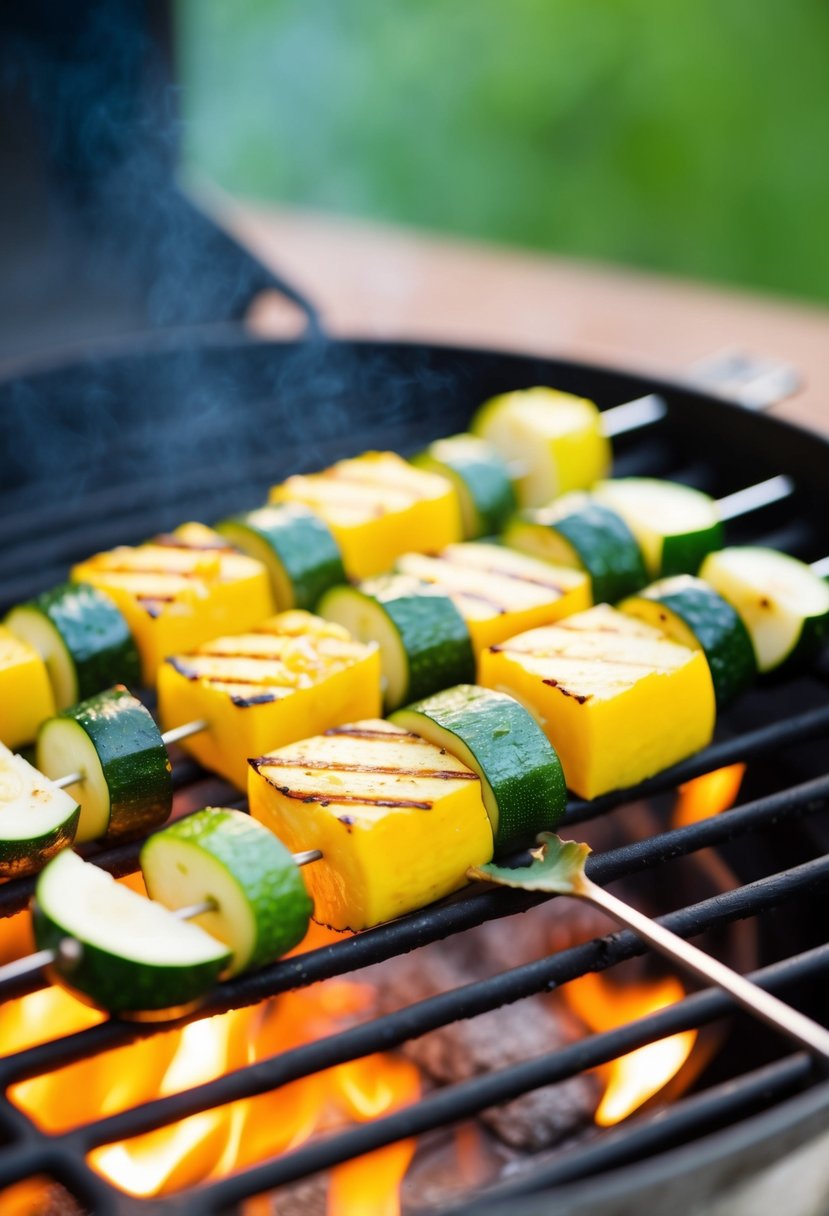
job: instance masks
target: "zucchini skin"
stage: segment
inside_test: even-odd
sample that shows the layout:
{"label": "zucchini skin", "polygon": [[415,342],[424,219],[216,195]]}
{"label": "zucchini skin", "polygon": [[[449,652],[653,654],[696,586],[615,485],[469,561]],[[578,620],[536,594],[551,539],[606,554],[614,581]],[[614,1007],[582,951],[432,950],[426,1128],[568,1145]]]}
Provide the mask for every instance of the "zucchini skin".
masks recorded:
{"label": "zucchini skin", "polygon": [[22,606],[38,611],[46,617],[59,635],[69,655],[74,668],[76,683],[74,702],[85,699],[116,683],[138,685],[142,675],[139,654],[124,617],[114,602],[102,592],[88,584],[67,582],[41,594]]}
{"label": "zucchini skin", "polygon": [[498,534],[516,508],[517,502],[506,464],[492,445],[478,436],[460,435],[436,441],[431,446],[411,460],[414,465],[442,475],[454,483],[460,499],[465,540]]}
{"label": "zucchini skin", "polygon": [[[391,722],[424,737],[424,718],[463,743],[471,756],[453,753],[459,759],[477,769],[485,791],[491,792],[485,801],[494,829],[494,854],[501,855],[532,844],[540,831],[555,829],[566,809],[567,793],[563,770],[556,752],[530,713],[513,696],[474,685],[462,685],[406,707],[389,717]],[[492,800],[497,806],[497,828],[490,805]],[[451,743],[447,740],[442,744],[451,752]]]}
{"label": "zucchini skin", "polygon": [[278,611],[297,608],[313,611],[322,595],[331,587],[347,581],[339,546],[325,521],[310,510],[297,504],[285,503],[271,505],[246,514],[235,516],[217,525],[217,530],[234,543],[239,543],[245,531],[254,534],[270,549],[281,568],[286,582],[292,589],[292,602],[282,602],[284,595],[271,579]]}
{"label": "zucchini skin", "polygon": [[689,576],[681,576],[654,584],[620,605],[622,611],[636,615],[635,605],[638,598],[663,606],[682,621],[696,638],[709,664],[718,708],[725,706],[751,685],[758,674],[753,645],[748,630],[737,612],[716,590],[700,579]]}
{"label": "zucchini skin", "polygon": [[156,723],[147,709],[122,686],[107,690],[59,714],[58,718],[70,718],[77,722],[89,737],[102,765],[110,796],[110,821],[103,839],[112,840],[145,833],[165,822],[171,812],[173,792],[170,760]]}
{"label": "zucchini skin", "polygon": [[64,961],[59,952],[60,945],[67,937],[67,930],[47,914],[35,897],[32,903],[32,925],[37,948],[56,951],[56,960],[47,967],[47,973],[86,1004],[105,1009],[115,1015],[139,1017],[144,1014],[174,1017],[195,1006],[218,980],[226,964],[227,958],[193,965],[171,965],[163,970],[121,958],[101,948],[85,943],[77,960]]}
{"label": "zucchini skin", "polygon": [[557,533],[568,543],[591,580],[594,603],[612,603],[639,590],[648,580],[640,547],[627,523],[616,511],[586,497],[580,504],[565,512],[554,507],[525,510],[518,515],[506,534],[506,542],[518,548],[526,548],[519,542],[521,524],[550,529]]}

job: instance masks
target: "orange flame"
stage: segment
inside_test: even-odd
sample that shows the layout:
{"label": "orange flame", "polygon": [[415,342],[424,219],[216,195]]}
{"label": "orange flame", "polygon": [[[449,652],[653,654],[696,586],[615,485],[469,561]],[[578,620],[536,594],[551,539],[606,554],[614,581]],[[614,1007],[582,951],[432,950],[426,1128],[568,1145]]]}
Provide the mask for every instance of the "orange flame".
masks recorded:
{"label": "orange flame", "polygon": [[683,827],[716,815],[730,808],[738,796],[746,767],[744,763],[737,763],[703,775],[680,786],[673,817],[674,827]]}
{"label": "orange flame", "polygon": [[[610,1126],[622,1120],[661,1090],[676,1074],[688,1058],[696,1040],[696,1031],[691,1030],[648,1044],[617,1059],[597,1070],[607,1086],[595,1117],[598,1126]],[[594,1032],[608,1031],[678,1002],[685,994],[681,982],[671,977],[653,983],[618,985],[595,973],[589,973],[569,983],[563,991],[572,1010]]]}
{"label": "orange flame", "polygon": [[[9,1096],[47,1132],[58,1132],[194,1086],[335,1031],[367,1009],[372,990],[356,983],[332,980],[273,1000],[257,1008],[240,1010],[192,1023],[183,1029],[165,1032],[11,1087]],[[317,1133],[354,1121],[368,1121],[418,1098],[419,1070],[407,1061],[380,1053],[286,1085],[279,1090],[209,1110],[147,1134],[93,1150],[88,1157],[94,1168],[127,1193],[141,1197],[169,1194],[284,1152]],[[359,1211],[367,1216],[398,1216],[400,1184],[414,1152],[414,1141],[406,1141],[332,1170],[328,1203],[332,1216]],[[51,987],[0,1007],[0,1041],[3,1055],[90,1027],[104,1018],[61,990]],[[321,944],[329,935],[314,929],[302,947]],[[5,930],[5,938],[24,948],[16,927]]]}

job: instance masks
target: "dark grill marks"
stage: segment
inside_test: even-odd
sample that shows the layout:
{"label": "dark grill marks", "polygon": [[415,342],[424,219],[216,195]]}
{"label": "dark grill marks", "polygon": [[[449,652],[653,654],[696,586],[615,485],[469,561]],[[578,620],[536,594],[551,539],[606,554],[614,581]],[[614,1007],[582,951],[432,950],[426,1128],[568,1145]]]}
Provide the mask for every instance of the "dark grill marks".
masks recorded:
{"label": "dark grill marks", "polygon": [[577,694],[565,687],[556,680],[551,678],[541,680],[543,684],[556,689],[564,695],[575,699],[579,704],[583,704],[591,699],[592,694]]}
{"label": "dark grill marks", "polygon": [[428,769],[410,769],[393,766],[384,766],[365,764],[354,764],[321,760],[317,761],[304,759],[274,757],[261,759],[269,766],[274,767],[299,768],[312,771],[329,771],[394,775],[450,780],[454,779],[465,780],[477,780],[476,774],[470,771],[463,771]]}
{"label": "dark grill marks", "polygon": [[[305,803],[320,803],[327,806],[332,803],[360,805],[387,808],[406,808],[424,810],[432,810],[433,801],[418,801],[406,799],[378,798],[363,796],[334,794],[330,791],[322,792],[293,790],[289,787],[274,785],[283,796]],[[251,761],[259,772],[260,771],[258,763]],[[270,779],[265,773],[266,779]]]}
{"label": "dark grill marks", "polygon": [[400,742],[407,741],[423,742],[414,732],[402,731],[389,731],[353,726],[331,727],[323,733],[328,736],[347,736],[357,738],[368,738]]}
{"label": "dark grill marks", "polygon": [[559,596],[563,595],[566,589],[559,584],[548,580],[523,574],[496,566],[486,566],[460,561],[451,554],[440,552],[432,555],[437,559],[455,565],[457,569],[474,571],[540,587],[554,592]]}

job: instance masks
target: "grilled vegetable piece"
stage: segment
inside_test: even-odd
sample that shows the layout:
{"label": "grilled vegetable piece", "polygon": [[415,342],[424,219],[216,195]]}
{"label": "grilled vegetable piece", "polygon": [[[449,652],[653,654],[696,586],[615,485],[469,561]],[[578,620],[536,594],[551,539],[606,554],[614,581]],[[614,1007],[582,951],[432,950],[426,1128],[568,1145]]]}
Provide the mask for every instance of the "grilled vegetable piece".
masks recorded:
{"label": "grilled vegetable piece", "polygon": [[648,478],[622,478],[601,482],[593,489],[597,500],[614,510],[623,517],[640,545],[648,573],[653,578],[685,573],[696,574],[705,556],[723,545],[723,529],[716,502],[706,494],[678,483]]}
{"label": "grilled vegetable piece", "polygon": [[658,631],[603,604],[551,626],[526,632],[482,653],[480,683],[512,694],[530,709],[559,754],[569,788],[584,798],[593,798],[612,789],[632,786],[710,743],[715,719],[715,699],[711,677],[704,655],[668,640]]}
{"label": "grilled vegetable piece", "polygon": [[6,619],[7,626],[17,636],[32,645],[44,659],[51,682],[57,710],[63,709],[116,683],[136,685],[140,682],[140,662],[138,653],[124,616],[110,597],[90,585],[65,583],[11,610]]}
{"label": "grilled vegetable piece", "polygon": [[484,802],[490,818],[496,855],[533,843],[538,832],[556,827],[566,807],[566,786],[559,757],[530,713],[511,696],[472,685],[462,685],[445,691],[398,711],[390,720],[453,755],[479,775]]}
{"label": "grilled vegetable piece", "polygon": [[0,739],[12,748],[31,742],[35,737],[40,724],[55,713],[54,699],[45,663],[34,648],[0,624]]}
{"label": "grilled vegetable piece", "polygon": [[726,705],[749,686],[756,676],[757,669],[751,640],[745,626],[734,608],[708,583],[689,575],[681,575],[654,583],[639,594],[624,601],[619,606],[621,611],[660,630],[672,640],[691,649],[701,649],[707,659],[713,682],[718,708]]}
{"label": "grilled vegetable piece", "polygon": [[260,563],[234,550],[222,536],[200,524],[189,523],[138,547],[123,546],[97,555],[72,568],[72,581],[93,584],[112,598],[124,614],[141,656],[143,683],[152,686],[163,658],[225,632],[247,630],[274,612],[267,569]]}
{"label": "grilled vegetable piece", "polygon": [[293,476],[271,490],[271,502],[298,502],[310,508],[325,520],[337,541],[348,576],[355,579],[366,578],[389,570],[398,556],[406,551],[439,548],[462,537],[460,510],[455,489],[445,478],[415,468],[396,454],[389,452],[368,452],[359,457],[341,461],[320,473]]}
{"label": "grilled vegetable piece", "polygon": [[475,660],[468,628],[451,598],[446,593],[400,573],[366,581],[356,586],[340,586],[329,591],[321,601],[320,611],[323,616],[340,624],[362,642],[375,641],[380,647],[384,688],[384,706],[387,713],[405,703],[457,683],[474,679]]}
{"label": "grilled vegetable piece", "polygon": [[274,602],[277,612],[296,608],[314,610],[321,595],[332,586],[347,581],[338,546],[327,524],[317,515],[300,504],[287,502],[257,509],[217,523],[217,531],[237,547],[263,564],[269,573]]}
{"label": "grilled vegetable piece", "polygon": [[181,819],[149,838],[141,849],[140,863],[149,896],[171,910],[212,900],[216,908],[192,921],[232,950],[231,974],[258,967],[288,951],[305,937],[313,906],[299,869],[290,854],[272,832],[241,811],[222,808],[206,808]]}
{"label": "grilled vegetable piece", "polygon": [[435,441],[412,461],[416,466],[441,475],[454,485],[460,505],[463,529],[463,539],[468,540],[500,533],[510,515],[516,509],[516,499],[506,463],[493,445],[478,436],[462,433]]}
{"label": "grilled vegetable piece", "polygon": [[475,653],[525,629],[548,623],[589,606],[591,602],[589,580],[585,574],[537,560],[497,544],[470,542],[449,546],[432,555],[406,554],[397,563],[399,570],[443,590],[451,596],[469,629]]}
{"label": "grilled vegetable piece", "polygon": [[81,809],[74,799],[51,783],[22,757],[12,753],[0,743],[0,874],[4,879],[38,872],[50,857],[73,841]]}
{"label": "grilled vegetable piece", "polygon": [[546,387],[536,387],[495,396],[481,407],[472,420],[471,430],[494,445],[505,460],[519,466],[514,482],[519,502],[522,507],[539,506],[568,491],[589,488],[608,473],[611,460],[610,445],[602,430],[600,413],[592,401]]}
{"label": "grilled vegetable piece", "polygon": [[573,492],[544,507],[527,509],[513,516],[504,534],[505,543],[511,547],[534,556],[566,567],[583,570],[590,576],[593,602],[613,602],[640,589],[648,580],[640,547],[624,518],[585,493]]}
{"label": "grilled vegetable piece", "polygon": [[209,936],[203,929],[175,917],[168,910],[116,882],[110,875],[66,848],[47,865],[38,879],[33,907],[33,925],[37,948],[57,951],[56,961],[48,967],[53,978],[87,1003],[121,1016],[177,1016],[192,1007],[212,986],[231,961],[227,947]]}
{"label": "grilled vegetable piece", "polygon": [[812,659],[829,634],[829,585],[805,564],[776,550],[759,547],[730,547],[707,557],[700,573],[738,612],[750,635],[759,670],[764,673],[783,667],[796,668]]}
{"label": "grilled vegetable piece", "polygon": [[165,745],[150,712],[124,688],[119,686],[102,692],[44,722],[37,739],[37,767],[52,780],[74,772],[82,772],[85,779],[67,788],[82,808],[76,836],[79,843],[104,837],[110,839],[139,835],[159,826],[168,818],[172,805],[171,766]]}
{"label": "grilled vegetable piece", "polygon": [[449,753],[383,720],[367,720],[331,730],[326,735],[304,740],[251,761],[249,792],[251,812],[292,850],[321,849],[324,859],[307,867],[307,881],[314,903],[314,918],[336,929],[362,929],[419,908],[465,885],[467,867],[492,857],[492,832],[477,775]]}
{"label": "grilled vegetable piece", "polygon": [[381,668],[378,648],[357,642],[340,626],[298,609],[271,617],[249,633],[217,638],[187,653],[171,657],[161,668],[158,684],[159,714],[165,730],[201,718],[209,723],[208,729],[186,740],[182,745],[208,768],[220,773],[244,790],[247,782],[247,758],[361,716],[381,713]]}

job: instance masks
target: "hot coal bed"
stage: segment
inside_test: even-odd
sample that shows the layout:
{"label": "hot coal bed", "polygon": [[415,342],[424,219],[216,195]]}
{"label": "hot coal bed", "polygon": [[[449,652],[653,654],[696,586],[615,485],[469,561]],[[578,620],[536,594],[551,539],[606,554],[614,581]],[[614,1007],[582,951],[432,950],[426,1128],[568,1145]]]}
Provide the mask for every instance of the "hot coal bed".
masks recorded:
{"label": "hot coal bed", "polygon": [[[532,1055],[425,1087],[420,1099],[371,1121],[355,1123],[204,1185],[149,1202],[125,1196],[88,1166],[90,1150],[380,1051],[407,1050],[441,1028],[469,1027],[509,1008],[518,1026],[531,1002],[592,971],[607,972],[645,952],[629,933],[603,933],[526,962],[520,954],[502,958],[484,975],[450,969],[462,932],[517,914],[516,941],[567,917],[564,901],[472,887],[449,901],[221,984],[190,1022],[369,967],[377,988],[436,949],[450,971],[446,991],[411,990],[399,1008],[379,1007],[368,1020],[199,1085],[49,1136],[7,1096],[14,1084],[166,1029],[110,1021],[0,1059],[1,1186],[38,1175],[63,1185],[81,1209],[97,1213],[242,1211],[250,1197],[275,1190],[275,1203],[340,1163],[405,1137],[433,1143],[436,1134],[534,1093],[554,1095],[551,1089],[649,1041],[690,1028],[721,1027],[724,1042],[685,1094],[609,1129],[565,1138],[564,1148],[524,1152],[477,1192],[444,1194],[438,1208],[404,1190],[405,1210],[598,1213],[714,1210],[721,1197],[794,1151],[805,1152],[826,1124],[829,1087],[812,1061],[740,1013],[717,991],[700,992],[625,1026],[539,1045]],[[62,579],[72,561],[112,544],[134,542],[192,517],[208,521],[261,502],[269,483],[370,447],[411,452],[436,435],[460,431],[479,402],[499,391],[546,383],[593,398],[603,408],[656,392],[669,407],[661,423],[614,441],[616,473],[666,476],[720,496],[784,471],[797,483],[793,497],[728,525],[728,540],[770,543],[810,561],[829,554],[826,489],[827,446],[822,439],[687,388],[561,361],[416,345],[330,342],[267,343],[226,329],[124,342],[69,363],[44,364],[8,376],[0,386],[2,607]],[[735,921],[748,921],[753,937],[748,964],[759,981],[825,1023],[829,949],[824,942],[822,905],[829,873],[826,824],[828,703],[824,667],[787,682],[759,686],[722,719],[711,747],[636,789],[570,803],[564,834],[597,834],[589,872],[599,883],[622,882],[625,895],[680,933],[722,947]],[[737,762],[748,765],[735,809],[679,827],[666,817],[678,785]],[[181,757],[174,765],[177,814],[207,804],[243,805],[237,792]],[[685,888],[677,859],[713,858],[729,877],[720,890]],[[135,870],[138,844],[85,848],[85,854],[118,875]],[[32,881],[16,880],[0,888],[0,907],[6,916],[26,905]],[[803,1167],[804,1202],[815,1182]],[[796,1188],[790,1188],[786,1206],[798,1212]]]}

